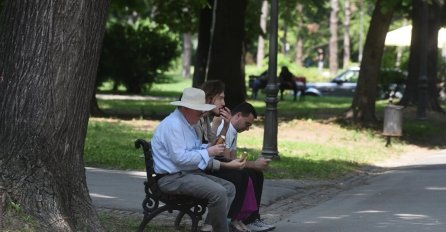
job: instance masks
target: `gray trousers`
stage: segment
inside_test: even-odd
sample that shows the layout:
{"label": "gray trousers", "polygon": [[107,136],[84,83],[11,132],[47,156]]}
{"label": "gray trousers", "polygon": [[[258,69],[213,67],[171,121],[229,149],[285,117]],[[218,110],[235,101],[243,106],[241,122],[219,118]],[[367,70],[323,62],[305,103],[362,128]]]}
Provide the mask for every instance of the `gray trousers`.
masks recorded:
{"label": "gray trousers", "polygon": [[235,196],[235,188],[232,183],[223,179],[209,175],[197,170],[193,172],[182,172],[165,176],[158,180],[158,185],[161,191],[170,194],[177,194],[186,195],[208,200],[208,219],[213,228],[213,232],[228,232],[229,230],[227,221],[227,217],[230,206]]}

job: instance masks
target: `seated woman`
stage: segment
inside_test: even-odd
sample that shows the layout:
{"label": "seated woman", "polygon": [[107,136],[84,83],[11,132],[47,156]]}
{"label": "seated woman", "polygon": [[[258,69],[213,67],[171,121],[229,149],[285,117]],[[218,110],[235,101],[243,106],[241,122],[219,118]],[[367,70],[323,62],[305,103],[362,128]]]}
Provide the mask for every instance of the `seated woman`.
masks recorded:
{"label": "seated woman", "polygon": [[282,66],[281,71],[279,75],[279,84],[280,82],[279,88],[281,92],[281,100],[283,100],[283,91],[286,89],[292,89],[294,94],[293,95],[295,100],[297,99],[298,87],[295,81],[295,77],[289,70],[286,66]]}

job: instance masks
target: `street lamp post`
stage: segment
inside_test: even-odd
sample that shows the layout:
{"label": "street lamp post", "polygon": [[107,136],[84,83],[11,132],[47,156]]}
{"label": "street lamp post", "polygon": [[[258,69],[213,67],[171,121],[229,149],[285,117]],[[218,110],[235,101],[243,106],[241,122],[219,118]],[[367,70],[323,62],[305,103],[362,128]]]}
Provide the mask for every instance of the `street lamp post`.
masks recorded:
{"label": "street lamp post", "polygon": [[264,129],[264,135],[262,153],[263,156],[274,159],[279,159],[277,144],[278,125],[277,114],[278,93],[277,76],[277,59],[278,37],[278,0],[271,0],[270,36],[269,43],[269,59],[268,78],[268,82],[265,89],[266,95],[265,103],[266,102],[265,122]]}

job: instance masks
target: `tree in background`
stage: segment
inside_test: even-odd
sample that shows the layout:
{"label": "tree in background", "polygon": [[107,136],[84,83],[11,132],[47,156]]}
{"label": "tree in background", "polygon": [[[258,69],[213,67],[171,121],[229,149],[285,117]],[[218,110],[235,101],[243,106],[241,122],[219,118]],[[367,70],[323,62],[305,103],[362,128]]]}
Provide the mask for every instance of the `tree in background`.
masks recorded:
{"label": "tree in background", "polygon": [[5,190],[9,200],[19,205],[22,210],[37,219],[44,231],[103,231],[88,192],[83,159],[83,151],[88,122],[90,97],[94,91],[96,73],[109,3],[105,0],[89,0],[55,1],[49,4],[45,1],[15,1],[11,0],[4,3],[0,18],[0,168],[0,181],[1,191]]}
{"label": "tree in background", "polygon": [[260,68],[263,66],[263,62],[265,51],[265,41],[264,36],[266,35],[267,31],[267,25],[269,13],[269,4],[267,0],[263,0],[262,4],[260,20],[260,27],[261,31],[259,34],[258,39],[257,54],[256,59],[257,67]]}
{"label": "tree in background", "polygon": [[366,40],[364,48],[364,55],[360,67],[360,72],[357,86],[351,107],[346,114],[346,117],[360,123],[367,124],[376,122],[375,110],[379,73],[384,46],[385,38],[394,12],[401,4],[401,0],[378,0],[376,3]]}
{"label": "tree in background", "polygon": [[149,10],[151,19],[158,23],[158,24],[167,26],[171,32],[178,33],[183,38],[182,55],[182,74],[184,78],[189,78],[191,69],[193,52],[192,39],[193,41],[193,35],[197,32],[199,11],[206,6],[207,2],[206,0],[184,0],[180,1],[176,0],[144,0],[147,2],[147,6]]}
{"label": "tree in background", "polygon": [[[409,63],[409,72],[406,84],[406,90],[400,104],[406,106],[411,104],[418,105],[420,88],[420,84],[427,85],[423,88],[426,88],[427,100],[425,103],[427,109],[440,112],[444,112],[438,100],[439,96],[437,85],[439,81],[437,77],[438,63],[438,50],[437,46],[438,40],[438,32],[444,20],[446,8],[445,3],[441,3],[440,1],[432,1],[432,3],[427,6],[428,14],[423,17],[428,17],[427,36],[422,33],[422,18],[424,13],[422,10],[424,4],[429,4],[420,0],[412,0],[412,14],[413,22]],[[427,50],[427,70],[425,83],[420,83],[421,74],[421,56],[422,50]],[[423,44],[421,40],[421,36],[426,36],[427,44]]]}
{"label": "tree in background", "polygon": [[330,16],[330,31],[329,52],[329,65],[330,73],[331,75],[335,75],[337,73],[338,69],[338,25],[339,1],[337,0],[330,0],[331,11]]}
{"label": "tree in background", "polygon": [[192,86],[195,87],[200,87],[201,84],[205,82],[206,78],[208,60],[209,54],[209,50],[211,38],[211,29],[213,17],[213,9],[212,9],[214,1],[212,0],[208,0],[208,5],[201,8],[199,14],[198,37],[198,43],[196,53]]}
{"label": "tree in background", "polygon": [[343,68],[345,69],[349,67],[350,63],[350,31],[351,11],[351,7],[350,0],[344,0],[344,35],[343,48],[344,52],[343,57]]}
{"label": "tree in background", "polygon": [[214,6],[213,25],[210,45],[209,50],[207,80],[222,80],[228,87],[226,90],[226,96],[225,100],[227,105],[231,108],[246,100],[246,94],[244,66],[244,56],[245,26],[245,17],[247,5],[247,0],[226,0],[224,1],[216,1]]}
{"label": "tree in background", "polygon": [[128,23],[112,23],[107,29],[104,40],[98,74],[98,82],[110,79],[114,81],[116,86],[118,84],[123,84],[126,88],[127,93],[136,94],[141,94],[146,84],[150,84],[163,72],[169,68],[172,60],[178,56],[177,45],[179,41],[166,31],[151,27],[149,22],[145,22],[141,20],[133,25]]}

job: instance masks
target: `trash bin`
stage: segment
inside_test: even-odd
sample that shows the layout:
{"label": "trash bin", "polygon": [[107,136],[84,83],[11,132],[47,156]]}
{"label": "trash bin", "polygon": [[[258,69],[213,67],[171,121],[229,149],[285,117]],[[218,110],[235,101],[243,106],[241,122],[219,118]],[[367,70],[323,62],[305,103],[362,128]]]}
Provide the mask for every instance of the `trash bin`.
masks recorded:
{"label": "trash bin", "polygon": [[383,135],[387,137],[387,142],[386,146],[390,146],[390,138],[393,137],[398,136],[402,136],[402,111],[403,107],[391,104],[390,104],[384,108],[384,114]]}

